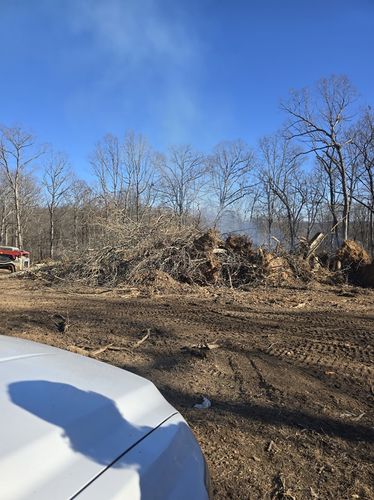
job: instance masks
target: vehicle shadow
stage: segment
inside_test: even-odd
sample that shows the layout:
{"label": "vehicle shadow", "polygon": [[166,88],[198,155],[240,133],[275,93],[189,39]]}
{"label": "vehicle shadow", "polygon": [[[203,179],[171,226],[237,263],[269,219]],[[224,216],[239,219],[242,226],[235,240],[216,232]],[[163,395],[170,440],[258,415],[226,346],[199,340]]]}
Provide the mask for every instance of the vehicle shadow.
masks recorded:
{"label": "vehicle shadow", "polygon": [[[72,385],[41,380],[15,382],[8,385],[8,394],[12,403],[33,415],[61,429],[60,437],[75,452],[102,466],[96,469],[96,473],[88,479],[88,484],[74,494],[73,498],[87,487],[88,498],[90,494],[90,484],[100,476],[110,467],[136,471],[137,493],[134,498],[156,499],[173,498],[172,491],[189,478],[182,472],[186,465],[184,454],[191,457],[186,460],[194,461],[193,468],[202,464],[197,443],[191,437],[191,433],[186,423],[182,420],[157,427],[135,426],[124,417],[114,401],[96,392],[82,390]],[[166,469],[172,471],[174,479],[156,482],[151,479],[162,477]],[[202,471],[199,485],[200,489],[204,479],[204,471]],[[106,482],[105,491],[113,487]],[[144,440],[140,449],[135,446]],[[114,486],[113,494],[118,494]],[[87,478],[83,478],[83,483],[87,482]],[[136,493],[132,488],[131,495]],[[113,476],[115,481],[119,476]],[[185,487],[188,494],[188,484]],[[195,498],[205,498],[199,495]],[[43,474],[42,468],[38,473]]]}
{"label": "vehicle shadow", "polygon": [[113,444],[111,440],[111,435],[121,434],[131,436],[131,443],[137,442],[144,436],[151,432],[152,428],[144,427],[135,427],[123,418],[114,401],[98,393],[91,391],[84,391],[68,384],[40,380],[16,382],[8,385],[9,397],[13,403],[43,420],[61,428],[63,432],[62,437],[68,440],[70,447],[75,451],[84,455],[97,463],[107,466],[111,465],[120,453],[113,457]]}

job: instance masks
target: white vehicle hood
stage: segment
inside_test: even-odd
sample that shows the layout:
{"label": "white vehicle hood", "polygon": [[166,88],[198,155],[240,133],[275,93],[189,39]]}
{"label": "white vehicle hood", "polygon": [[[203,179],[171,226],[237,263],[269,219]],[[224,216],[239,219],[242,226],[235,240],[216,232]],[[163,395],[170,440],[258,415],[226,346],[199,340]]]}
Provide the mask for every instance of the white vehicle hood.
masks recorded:
{"label": "white vehicle hood", "polygon": [[[117,467],[112,463],[163,422],[177,412],[161,395],[152,383],[131,373],[94,360],[58,349],[24,340],[0,336],[0,477],[1,499],[29,499],[54,498],[54,500],[71,498],[109,466]],[[136,467],[136,464],[126,463],[126,456],[121,459],[121,467]]]}

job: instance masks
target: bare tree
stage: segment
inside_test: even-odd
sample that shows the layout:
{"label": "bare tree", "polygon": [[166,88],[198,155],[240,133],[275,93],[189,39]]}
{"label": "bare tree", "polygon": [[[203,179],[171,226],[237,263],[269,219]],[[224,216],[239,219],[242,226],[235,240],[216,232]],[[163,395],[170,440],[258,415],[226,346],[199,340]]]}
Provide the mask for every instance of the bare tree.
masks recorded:
{"label": "bare tree", "polygon": [[8,241],[9,231],[11,224],[11,217],[13,213],[11,191],[9,185],[5,176],[0,174],[0,243],[8,246]]}
{"label": "bare tree", "polygon": [[72,242],[72,246],[76,252],[80,244],[84,245],[88,243],[86,238],[88,231],[87,227],[88,223],[88,215],[91,211],[91,206],[93,195],[92,189],[90,187],[86,182],[73,176],[71,180],[69,191],[67,193],[67,202],[70,214],[70,222],[71,234],[69,243]]}
{"label": "bare tree", "polygon": [[306,233],[306,238],[309,240],[316,225],[326,194],[326,186],[323,174],[318,164],[305,178],[304,188],[305,196],[305,211]]}
{"label": "bare tree", "polygon": [[307,198],[305,177],[301,169],[301,163],[296,150],[292,148],[288,140],[282,138],[280,134],[263,138],[260,142],[264,165],[262,175],[266,183],[280,203],[282,209],[285,214],[289,235],[290,247],[293,251],[296,245],[296,241],[299,231],[301,221]]}
{"label": "bare tree", "polygon": [[334,163],[328,156],[320,155],[316,155],[319,166],[324,177],[327,188],[325,192],[325,197],[332,219],[330,226],[331,242],[331,246],[337,248],[340,242],[339,231],[339,224],[340,220],[339,213],[340,209],[339,194],[339,179],[338,172]]}
{"label": "bare tree", "polygon": [[231,207],[244,197],[248,195],[254,186],[254,181],[249,177],[254,168],[254,154],[242,140],[228,142],[222,142],[216,146],[212,155],[208,160],[209,164],[210,189],[217,206],[217,213],[215,219],[215,226],[226,210]]}
{"label": "bare tree", "polygon": [[358,174],[356,177],[358,189],[352,195],[355,202],[366,208],[368,212],[369,240],[369,247],[372,255],[374,255],[374,164],[374,113],[368,108],[364,113],[355,128],[353,143],[355,150],[354,154],[357,160],[358,165]]}
{"label": "bare tree", "polygon": [[119,208],[121,205],[125,210],[127,205],[128,181],[124,167],[122,148],[118,138],[111,134],[106,134],[102,140],[97,143],[94,151],[90,158],[90,162],[95,176],[98,182],[100,196],[103,201],[108,212],[110,207]]}
{"label": "bare tree", "polygon": [[15,228],[16,244],[19,248],[23,248],[22,208],[20,192],[22,184],[34,162],[44,152],[35,148],[34,136],[18,127],[9,128],[4,126],[0,128],[0,168],[5,175],[8,182],[12,194],[15,219]]}
{"label": "bare tree", "polygon": [[129,132],[125,137],[124,146],[124,161],[126,170],[128,195],[130,202],[129,210],[134,212],[135,221],[139,221],[145,208],[150,206],[152,201],[153,195],[155,174],[153,170],[153,154],[150,146],[145,138],[141,134],[137,135],[133,132]]}
{"label": "bare tree", "polygon": [[315,154],[328,175],[336,173],[342,198],[342,239],[348,239],[349,218],[351,203],[349,180],[349,163],[347,148],[353,138],[348,133],[348,125],[351,118],[351,109],[356,97],[356,92],[346,76],[332,76],[319,81],[313,93],[307,89],[292,92],[290,100],[282,106],[291,119],[288,124],[287,135],[288,139],[296,139],[306,146],[300,154]]}
{"label": "bare tree", "polygon": [[33,231],[34,217],[36,211],[42,206],[41,189],[40,184],[37,179],[33,175],[29,174],[22,179],[20,193],[20,200],[22,221],[22,226],[24,230],[24,234],[26,237]]}
{"label": "bare tree", "polygon": [[272,186],[271,180],[269,178],[268,171],[266,167],[265,167],[260,170],[258,174],[259,178],[259,182],[262,188],[259,203],[260,207],[262,207],[261,214],[265,219],[267,238],[267,244],[270,249],[272,245],[273,227],[275,221],[276,215],[276,200],[277,198],[273,191]]}
{"label": "bare tree", "polygon": [[52,260],[54,258],[55,250],[55,228],[56,210],[60,205],[69,190],[71,174],[70,171],[70,166],[66,157],[64,154],[51,152],[49,156],[47,165],[44,172],[43,181],[43,185],[45,189],[47,208],[48,206],[49,220],[49,255]]}
{"label": "bare tree", "polygon": [[204,159],[201,155],[193,150],[191,146],[188,145],[184,146],[171,148],[168,157],[160,156],[158,161],[159,175],[160,176],[158,189],[161,199],[165,205],[171,208],[179,220],[180,224],[184,223],[196,200],[201,186],[199,184],[206,170]]}

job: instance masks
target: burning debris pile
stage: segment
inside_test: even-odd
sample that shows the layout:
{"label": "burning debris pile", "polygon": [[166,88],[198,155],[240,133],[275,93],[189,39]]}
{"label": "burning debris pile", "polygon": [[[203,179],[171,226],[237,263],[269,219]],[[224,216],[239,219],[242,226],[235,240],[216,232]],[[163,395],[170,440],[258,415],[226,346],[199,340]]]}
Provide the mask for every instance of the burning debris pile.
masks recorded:
{"label": "burning debris pile", "polygon": [[317,250],[324,236],[319,232],[309,242],[303,241],[298,252],[291,254],[279,249],[274,253],[260,247],[255,247],[249,237],[242,235],[230,235],[225,239],[214,229],[203,233],[195,228],[177,228],[165,231],[161,229],[150,234],[139,234],[121,242],[116,246],[108,246],[100,250],[91,251],[74,258],[68,258],[57,264],[43,267],[33,273],[33,277],[40,278],[48,282],[64,282],[113,286],[123,283],[134,285],[148,285],[153,286],[158,283],[167,288],[182,284],[206,286],[211,285],[242,289],[265,283],[274,285],[291,284],[301,280],[305,282],[338,272],[352,281],[367,286],[373,286],[374,268],[367,253],[358,243],[349,240],[345,242],[334,257],[334,271],[328,269],[330,263],[318,257]]}

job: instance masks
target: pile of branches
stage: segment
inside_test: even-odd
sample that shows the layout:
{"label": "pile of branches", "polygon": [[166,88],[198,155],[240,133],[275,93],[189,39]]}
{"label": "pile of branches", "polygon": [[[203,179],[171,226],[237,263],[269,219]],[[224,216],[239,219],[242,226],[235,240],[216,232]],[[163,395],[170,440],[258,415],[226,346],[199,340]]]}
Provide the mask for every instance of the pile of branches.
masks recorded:
{"label": "pile of branches", "polygon": [[[145,284],[154,277],[154,273],[161,273],[180,283],[194,284],[203,286],[211,284],[238,288],[248,284],[261,283],[278,270],[273,264],[269,253],[253,247],[251,240],[246,236],[230,236],[224,240],[216,230],[204,232],[193,226],[180,226],[171,222],[169,218],[161,217],[147,225],[128,220],[120,229],[115,227],[105,229],[113,234],[110,239],[116,240],[116,244],[107,244],[101,248],[85,250],[79,253],[67,253],[61,261],[40,267],[29,272],[28,277],[38,278],[49,283],[63,283],[116,286],[121,283],[134,284]],[[277,263],[289,268],[286,261],[282,260]]]}
{"label": "pile of branches", "polygon": [[[249,286],[266,283],[277,285],[293,283],[297,281],[307,282],[318,278],[318,273],[323,271],[322,266],[314,265],[319,260],[313,253],[322,239],[321,235],[316,235],[301,252],[292,254],[285,251],[280,246],[273,252],[254,247],[251,240],[246,235],[231,235],[224,239],[216,230],[202,231],[195,226],[181,226],[168,217],[162,216],[147,223],[113,219],[113,224],[105,227],[106,244],[100,248],[86,250],[79,253],[66,254],[60,262],[42,266],[37,270],[30,271],[29,277],[38,278],[49,283],[81,284],[97,286],[116,286],[122,283],[130,285],[143,285],[154,284],[155,280],[162,280],[164,284],[181,283],[204,286],[212,285],[244,289]],[[363,260],[358,247],[347,243],[341,250],[339,257],[345,257],[345,265],[354,253],[355,258]]]}
{"label": "pile of branches", "polygon": [[[197,230],[193,227],[179,227],[163,216],[149,224],[140,223],[130,220],[126,220],[117,228],[118,222],[113,223],[112,227],[106,227],[106,237],[107,243],[99,248],[87,249],[77,252],[67,251],[60,261],[44,265],[36,270],[31,270],[25,276],[53,283],[80,283],[88,285],[102,285],[115,286],[122,282],[135,283],[140,276],[140,272],[151,269],[168,270],[173,274],[174,263],[172,257],[179,255],[180,259],[187,258],[185,249],[196,236]],[[110,245],[107,241],[113,241]]]}

